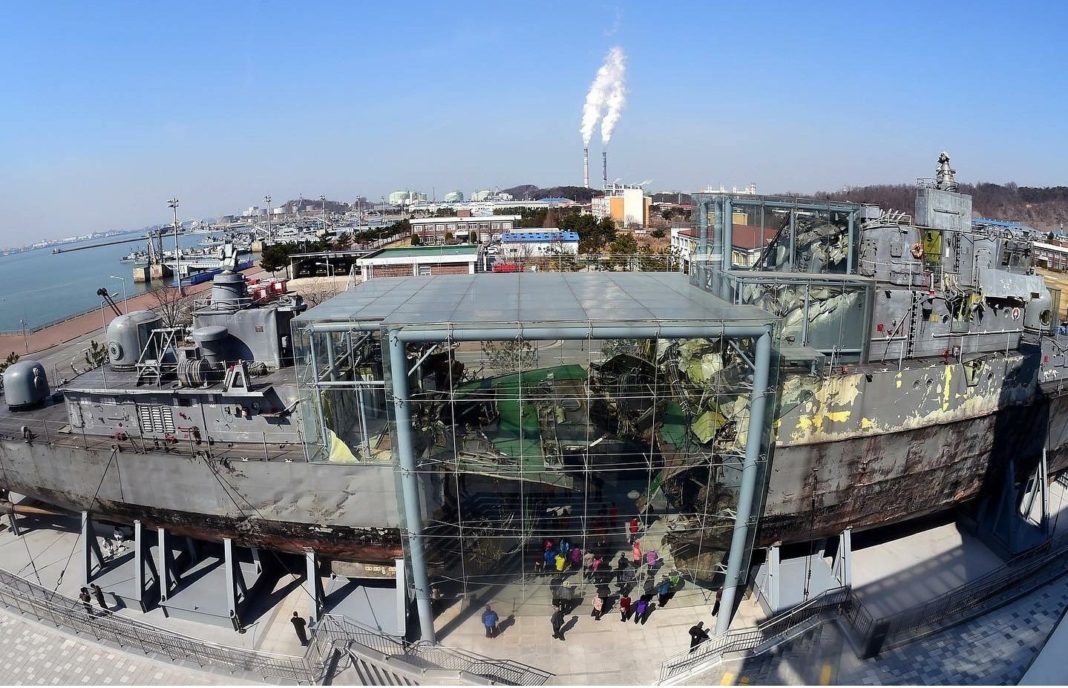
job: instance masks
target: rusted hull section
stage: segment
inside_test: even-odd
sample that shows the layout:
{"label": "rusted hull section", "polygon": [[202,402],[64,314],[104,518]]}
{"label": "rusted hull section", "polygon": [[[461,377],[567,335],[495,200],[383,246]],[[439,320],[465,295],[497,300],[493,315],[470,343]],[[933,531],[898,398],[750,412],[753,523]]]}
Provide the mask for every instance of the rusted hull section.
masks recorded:
{"label": "rusted hull section", "polygon": [[[392,566],[403,555],[398,530],[360,529],[336,526],[321,528],[300,523],[274,521],[254,518],[238,519],[162,509],[120,502],[98,501],[91,510],[95,520],[127,524],[139,519],[146,528],[163,528],[172,535],[213,542],[230,539],[240,546],[297,554],[312,550],[322,557],[354,562]],[[13,489],[41,501],[69,511],[81,511],[85,505],[72,502],[62,494],[25,486]]]}
{"label": "rusted hull section", "polygon": [[139,520],[148,528],[164,528],[172,534],[211,541],[229,538],[239,545],[300,554],[309,549],[326,558],[360,563],[392,565],[402,554],[392,466],[318,465],[301,462],[241,462],[230,464],[218,460],[153,452],[118,452],[6,440],[0,442],[0,487],[64,509],[90,512],[96,519],[127,523]]}
{"label": "rusted hull section", "polygon": [[[1030,406],[1009,408],[991,416],[896,433],[813,445],[776,448],[774,464],[791,463],[812,477],[792,484],[802,489],[787,501],[769,499],[758,532],[758,546],[836,536],[846,528],[861,530],[885,526],[951,509],[975,499],[1001,481],[1007,461],[1013,457],[1021,474],[1031,471],[1038,462],[1046,437],[1045,428],[1050,405],[1040,403]],[[768,486],[784,497],[789,487],[773,473]],[[1050,470],[1063,470],[1068,450],[1061,446]]]}
{"label": "rusted hull section", "polygon": [[[1020,403],[1024,390],[954,386],[952,372],[938,367],[861,378],[856,387],[839,382],[837,391],[819,390],[818,402],[781,416],[768,469],[764,507],[756,540],[757,547],[834,537],[847,528],[862,530],[886,526],[952,509],[999,490],[1009,461],[1014,461],[1017,481],[1027,479],[1046,448],[1051,473],[1068,470],[1068,395],[1051,397],[1033,388],[1029,403]],[[706,503],[710,514],[734,507],[736,486],[702,476],[706,488],[683,497],[681,510],[696,511]],[[703,530],[704,546],[728,550],[732,533],[727,519]],[[665,483],[696,484],[694,469],[668,468]],[[702,532],[676,538],[675,547],[699,539]],[[985,402],[993,409],[985,414],[965,415]],[[878,421],[883,427],[864,432]]]}

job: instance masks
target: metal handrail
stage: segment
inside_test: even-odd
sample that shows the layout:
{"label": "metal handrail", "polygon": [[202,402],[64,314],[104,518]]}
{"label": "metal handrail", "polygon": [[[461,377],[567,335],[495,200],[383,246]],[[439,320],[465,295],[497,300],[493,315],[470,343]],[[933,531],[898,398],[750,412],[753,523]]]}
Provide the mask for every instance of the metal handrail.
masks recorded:
{"label": "metal handrail", "polygon": [[430,644],[424,641],[409,643],[384,635],[346,618],[328,614],[319,619],[316,630],[324,633],[345,650],[353,651],[365,661],[378,664],[383,661],[372,652],[384,656],[391,671],[403,673],[417,679],[432,670],[446,670],[489,678],[496,683],[512,685],[543,685],[553,674],[510,660],[498,660],[460,649]]}
{"label": "metal handrail", "polygon": [[488,678],[496,683],[515,685],[543,685],[553,674],[509,660],[496,660],[465,651],[420,643],[409,644],[340,616],[324,615],[312,628],[312,638],[303,656],[277,654],[225,646],[167,630],[95,607],[88,611],[81,601],[56,592],[0,569],[0,603],[39,620],[127,648],[137,648],[145,654],[155,654],[179,661],[191,661],[204,668],[226,669],[231,674],[242,672],[271,680],[301,683],[316,683],[324,677],[334,653],[353,651],[366,661],[379,664],[388,660],[390,670],[418,678],[432,670],[452,670],[458,673]]}
{"label": "metal handrail", "polygon": [[1020,597],[1068,572],[1068,533],[1045,545],[1017,556],[1001,567],[975,580],[960,586],[932,601],[870,622],[867,628],[857,630],[869,635],[875,624],[885,625],[886,631],[883,647],[899,646],[979,615]]}
{"label": "metal handrail", "polygon": [[698,646],[695,650],[673,655],[661,665],[658,683],[662,684],[671,683],[687,675],[710,668],[719,662],[728,654],[753,650],[759,648],[766,650],[788,639],[793,633],[813,619],[830,617],[832,612],[838,612],[851,601],[849,590],[846,586],[825,591],[810,600],[779,615],[770,618],[753,628],[730,631]]}
{"label": "metal handrail", "polygon": [[160,628],[104,610],[93,608],[90,613],[82,602],[30,582],[6,571],[0,570],[0,603],[53,625],[70,629],[76,633],[93,636],[99,641],[113,642],[124,648],[138,648],[145,654],[156,654],[180,661],[192,661],[202,667],[225,668],[231,673],[244,672],[262,677],[301,683],[315,682],[322,668],[310,661],[311,649],[303,656],[282,655],[225,646]]}

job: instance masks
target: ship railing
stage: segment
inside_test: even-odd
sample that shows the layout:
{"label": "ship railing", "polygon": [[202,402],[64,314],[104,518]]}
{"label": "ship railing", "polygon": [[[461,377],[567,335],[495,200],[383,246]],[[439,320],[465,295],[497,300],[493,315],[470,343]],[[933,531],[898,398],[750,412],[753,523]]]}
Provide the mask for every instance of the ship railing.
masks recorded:
{"label": "ship railing", "polygon": [[320,619],[315,628],[316,635],[329,639],[332,647],[351,653],[360,659],[416,681],[424,681],[445,678],[440,672],[448,672],[461,682],[482,682],[477,679],[488,680],[496,684],[526,686],[543,685],[553,674],[515,661],[489,658],[460,649],[431,644],[424,641],[408,643],[401,639],[388,636],[343,617],[327,614]]}
{"label": "ship railing", "polygon": [[118,435],[99,435],[86,432],[84,427],[75,427],[67,420],[47,420],[31,417],[6,416],[0,419],[0,439],[26,442],[31,445],[41,443],[56,447],[70,447],[98,450],[114,450],[139,453],[155,452],[247,462],[252,461],[290,462],[307,460],[306,447],[299,427],[292,432],[270,432],[246,433],[243,441],[203,437],[198,442],[190,432],[178,432],[169,437],[164,434],[140,435],[135,427]]}
{"label": "ship railing", "polygon": [[321,664],[313,659],[312,647],[302,656],[284,655],[225,646],[160,628],[96,607],[86,607],[82,602],[30,582],[6,571],[0,570],[0,603],[24,615],[83,636],[115,645],[127,651],[137,650],[145,654],[185,663],[216,671],[222,670],[232,675],[239,673],[275,682],[298,683],[314,683],[322,672]]}
{"label": "ship railing", "polygon": [[759,653],[797,636],[818,624],[839,616],[851,602],[849,588],[841,587],[825,591],[810,600],[783,613],[772,617],[754,628],[734,630],[712,638],[691,651],[680,653],[669,658],[661,665],[658,684],[665,685],[675,684],[693,675],[707,670],[733,655]]}
{"label": "ship railing", "polygon": [[210,297],[196,299],[192,302],[194,311],[209,310],[213,308],[217,310],[233,310],[242,309],[258,302],[251,297],[241,297],[225,299],[214,299]]}

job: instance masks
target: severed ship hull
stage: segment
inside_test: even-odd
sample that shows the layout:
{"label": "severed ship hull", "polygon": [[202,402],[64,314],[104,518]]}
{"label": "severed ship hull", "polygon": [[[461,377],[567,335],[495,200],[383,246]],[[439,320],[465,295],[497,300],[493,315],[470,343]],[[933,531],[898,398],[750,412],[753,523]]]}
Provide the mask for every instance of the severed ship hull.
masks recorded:
{"label": "severed ship hull", "polygon": [[[759,308],[777,322],[776,373],[767,417],[756,546],[810,541],[913,519],[972,502],[1009,479],[1024,480],[1046,453],[1050,474],[1068,468],[1068,415],[1061,385],[1068,377],[1068,338],[1055,332],[1056,297],[1030,269],[1028,238],[971,223],[970,199],[956,191],[946,159],[937,183],[920,190],[916,220],[854,204],[721,194],[699,195],[696,223],[708,253],[690,267],[692,284],[731,303]],[[298,357],[292,341],[305,337],[291,320],[303,307],[292,298],[253,303],[242,286],[224,280],[194,314],[192,343],[156,322],[147,324],[128,352],[108,351],[119,370],[93,369],[27,404],[0,412],[0,484],[4,489],[100,519],[163,528],[180,535],[295,553],[311,550],[336,561],[382,567],[402,557],[403,509],[395,464],[396,429],[390,427],[383,364],[386,339],[376,328],[354,329]],[[510,407],[505,388],[516,383],[503,369],[474,383],[473,365],[458,364],[459,348],[414,347],[410,354],[414,432],[423,512],[435,543],[465,529],[477,536],[484,520],[515,534],[517,546],[486,545],[486,569],[559,525],[559,520],[530,527],[526,492],[536,482],[545,502],[586,501],[593,484],[573,477],[580,469],[613,463],[606,488],[632,493],[638,513],[667,512],[680,515],[663,539],[679,568],[710,572],[730,546],[749,406],[746,352],[711,338],[626,342],[599,360],[532,371],[529,409]],[[770,237],[755,263],[744,268],[724,259],[739,207]],[[431,567],[447,568],[449,551],[430,552]],[[344,380],[360,391],[331,391]]]}

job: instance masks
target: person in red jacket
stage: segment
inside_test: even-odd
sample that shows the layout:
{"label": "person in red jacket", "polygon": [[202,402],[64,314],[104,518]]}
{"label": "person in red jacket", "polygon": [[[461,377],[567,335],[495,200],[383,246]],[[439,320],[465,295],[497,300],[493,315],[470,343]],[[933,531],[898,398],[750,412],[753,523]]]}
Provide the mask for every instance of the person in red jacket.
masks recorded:
{"label": "person in red jacket", "polygon": [[622,622],[626,622],[629,618],[632,612],[632,602],[629,595],[622,595],[619,600],[619,605]]}

